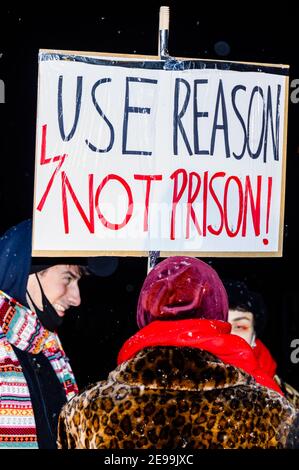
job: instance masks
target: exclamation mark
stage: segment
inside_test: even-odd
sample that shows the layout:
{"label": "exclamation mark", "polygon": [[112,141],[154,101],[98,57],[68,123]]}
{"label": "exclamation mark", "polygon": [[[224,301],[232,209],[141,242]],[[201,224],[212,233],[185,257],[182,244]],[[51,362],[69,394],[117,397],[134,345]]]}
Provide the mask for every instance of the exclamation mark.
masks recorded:
{"label": "exclamation mark", "polygon": [[[266,235],[268,234],[269,230],[269,225],[270,211],[271,205],[272,187],[272,177],[268,177],[268,185],[267,204],[266,225]],[[268,245],[269,241],[268,242],[268,238],[264,238],[263,241],[264,245]]]}

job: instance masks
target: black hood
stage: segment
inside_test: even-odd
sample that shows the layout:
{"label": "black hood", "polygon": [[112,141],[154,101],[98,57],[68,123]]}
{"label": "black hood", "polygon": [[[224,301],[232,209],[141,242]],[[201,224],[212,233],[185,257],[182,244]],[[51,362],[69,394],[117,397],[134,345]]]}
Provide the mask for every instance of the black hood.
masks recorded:
{"label": "black hood", "polygon": [[26,288],[31,265],[31,250],[32,224],[30,218],[13,227],[6,231],[0,239],[0,289],[15,299],[22,304],[28,306],[26,300]]}

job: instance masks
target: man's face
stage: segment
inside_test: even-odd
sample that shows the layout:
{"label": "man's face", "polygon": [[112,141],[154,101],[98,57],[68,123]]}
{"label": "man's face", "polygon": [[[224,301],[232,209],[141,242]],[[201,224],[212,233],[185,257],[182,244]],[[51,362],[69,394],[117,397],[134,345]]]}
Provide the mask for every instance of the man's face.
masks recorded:
{"label": "man's face", "polygon": [[[81,276],[79,268],[77,265],[55,265],[37,274],[45,294],[49,301],[55,309],[60,318],[64,316],[66,311],[72,306],[79,306],[81,302],[80,293],[78,283]],[[37,280],[33,278],[31,282],[32,287],[29,291],[34,301],[40,309],[42,306],[40,288],[35,285],[34,280],[37,284]],[[29,278],[30,278],[36,275],[30,275]]]}
{"label": "man's face", "polygon": [[229,309],[228,322],[231,323],[232,327],[231,333],[239,336],[246,340],[252,346],[252,340],[254,337],[254,322],[253,313],[246,311],[235,310]]}

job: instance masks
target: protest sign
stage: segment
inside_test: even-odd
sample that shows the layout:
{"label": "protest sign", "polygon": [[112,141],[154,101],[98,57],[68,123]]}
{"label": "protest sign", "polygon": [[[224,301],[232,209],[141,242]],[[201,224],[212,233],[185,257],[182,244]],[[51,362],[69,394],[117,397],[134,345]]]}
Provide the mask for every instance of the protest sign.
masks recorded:
{"label": "protest sign", "polygon": [[40,51],[37,121],[35,177],[33,255],[87,255],[92,254],[147,255],[149,250],[159,250],[162,256],[184,253],[199,256],[279,256],[282,252],[286,154],[288,66],[180,59],[156,60],[150,57],[118,56],[76,52]]}

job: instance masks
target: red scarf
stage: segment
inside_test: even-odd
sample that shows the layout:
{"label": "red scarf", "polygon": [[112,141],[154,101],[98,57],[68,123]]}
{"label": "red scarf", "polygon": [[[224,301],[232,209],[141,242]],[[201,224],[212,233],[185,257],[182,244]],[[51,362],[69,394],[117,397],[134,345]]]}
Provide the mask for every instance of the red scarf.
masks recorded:
{"label": "red scarf", "polygon": [[134,356],[140,351],[145,348],[159,346],[168,346],[196,348],[210,352],[225,363],[235,366],[243,370],[255,378],[256,381],[260,384],[274,390],[283,395],[279,387],[269,375],[262,369],[249,344],[242,338],[236,335],[230,334],[231,326],[228,322],[218,320],[196,319],[189,319],[187,320],[165,321],[154,321],[143,328],[125,342],[120,351],[118,357],[118,364],[128,360]]}

